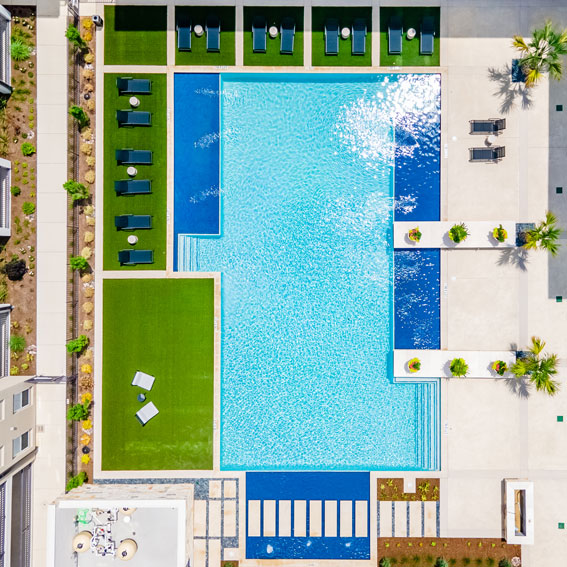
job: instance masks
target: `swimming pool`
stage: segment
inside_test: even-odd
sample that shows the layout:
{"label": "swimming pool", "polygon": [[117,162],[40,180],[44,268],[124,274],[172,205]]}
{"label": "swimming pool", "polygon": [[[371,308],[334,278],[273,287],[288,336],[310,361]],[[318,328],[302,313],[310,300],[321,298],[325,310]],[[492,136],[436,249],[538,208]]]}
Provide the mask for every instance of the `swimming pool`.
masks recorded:
{"label": "swimming pool", "polygon": [[[437,467],[437,383],[395,383],[391,371],[393,340],[393,269],[392,226],[394,209],[415,213],[417,199],[410,197],[394,204],[393,191],[396,159],[406,158],[439,137],[440,82],[438,75],[225,75],[220,76],[221,214],[220,238],[180,237],[179,270],[222,271],[221,468],[231,470],[380,470],[429,469]],[[191,110],[176,106],[175,131],[190,123]],[[185,151],[175,137],[176,176]]]}

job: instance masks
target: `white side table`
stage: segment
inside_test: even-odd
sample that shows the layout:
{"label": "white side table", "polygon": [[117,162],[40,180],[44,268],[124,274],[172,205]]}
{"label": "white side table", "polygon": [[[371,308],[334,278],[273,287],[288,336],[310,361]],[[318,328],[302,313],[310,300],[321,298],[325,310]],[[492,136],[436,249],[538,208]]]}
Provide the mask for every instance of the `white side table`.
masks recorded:
{"label": "white side table", "polygon": [[198,24],[194,26],[194,32],[196,37],[200,37],[203,35],[204,31],[203,26],[199,24]]}
{"label": "white side table", "polygon": [[412,40],[416,35],[416,30],[413,28],[409,28],[407,31],[406,36],[408,40]]}
{"label": "white side table", "polygon": [[129,235],[127,238],[128,244],[133,245],[135,245],[138,241],[138,237],[135,235]]}
{"label": "white side table", "polygon": [[129,101],[130,105],[134,108],[136,108],[140,105],[140,101],[137,97],[133,96],[129,98]]}
{"label": "white side table", "polygon": [[488,137],[487,135],[486,141],[487,145],[491,145],[497,142],[497,137],[494,135],[489,135]]}
{"label": "white side table", "polygon": [[132,166],[129,166],[127,169],[127,174],[131,177],[132,177],[138,174],[136,173],[138,172],[136,168]]}
{"label": "white side table", "polygon": [[343,27],[341,30],[341,35],[342,39],[348,39],[348,36],[349,38],[351,32],[349,27]]}
{"label": "white side table", "polygon": [[276,38],[278,34],[278,29],[275,25],[271,25],[268,31],[269,35],[272,39]]}

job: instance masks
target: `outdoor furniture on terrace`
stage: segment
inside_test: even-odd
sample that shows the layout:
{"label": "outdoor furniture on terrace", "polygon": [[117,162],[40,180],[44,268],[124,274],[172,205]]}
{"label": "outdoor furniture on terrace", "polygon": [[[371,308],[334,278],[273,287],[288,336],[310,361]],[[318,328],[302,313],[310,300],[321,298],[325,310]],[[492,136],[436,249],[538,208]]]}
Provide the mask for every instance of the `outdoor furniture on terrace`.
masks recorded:
{"label": "outdoor furniture on terrace", "polygon": [[121,265],[152,264],[153,262],[153,250],[138,250],[130,249],[128,250],[122,250],[118,252],[118,260]]}
{"label": "outdoor furniture on terrace", "polygon": [[332,18],[326,21],[324,30],[325,46],[325,55],[338,55],[339,51],[339,20]]}
{"label": "outdoor furniture on terrace", "polygon": [[206,32],[206,42],[207,52],[220,52],[220,34],[221,30],[219,18],[216,15],[212,14],[207,17],[207,19],[205,28]]}
{"label": "outdoor furniture on terrace", "polygon": [[505,155],[505,146],[496,146],[489,148],[483,147],[469,148],[470,154],[469,162],[493,162],[501,160]]}
{"label": "outdoor furniture on terrace", "polygon": [[363,18],[358,18],[353,21],[352,30],[352,55],[364,55],[366,50],[366,41],[367,29],[366,22]]}
{"label": "outdoor furniture on terrace", "polygon": [[147,94],[151,94],[151,81],[147,79],[136,79],[129,77],[121,77],[116,79],[116,84],[120,95]]}
{"label": "outdoor furniture on terrace", "polygon": [[119,230],[127,231],[129,230],[148,229],[152,229],[152,217],[149,215],[140,215],[126,214],[124,215],[115,216],[115,227]]}
{"label": "outdoor furniture on terrace", "polygon": [[398,14],[391,15],[388,25],[388,50],[389,54],[402,54],[402,41],[403,31],[402,20]]}
{"label": "outdoor furniture on terrace", "polygon": [[293,18],[289,17],[286,17],[282,19],[280,26],[280,54],[293,54],[294,45],[295,27],[295,22]]}
{"label": "outdoor furniture on terrace", "polygon": [[151,180],[141,180],[130,179],[126,180],[118,180],[114,182],[114,188],[117,195],[128,195],[147,194],[151,193]]}
{"label": "outdoor furniture on terrace", "polygon": [[433,16],[425,16],[422,21],[420,29],[420,55],[433,55],[434,51],[434,46],[435,24]]}
{"label": "outdoor furniture on terrace", "polygon": [[489,119],[487,120],[470,120],[470,134],[489,135],[496,134],[506,128],[506,119]]}
{"label": "outdoor furniture on terrace", "polygon": [[138,419],[142,426],[145,426],[152,418],[156,416],[159,412],[153,402],[149,402],[139,410],[134,416]]}
{"label": "outdoor furniture on terrace", "polygon": [[143,111],[123,110],[116,110],[116,116],[119,127],[151,126],[151,113]]}
{"label": "outdoor furniture on terrace", "polygon": [[148,150],[119,149],[115,151],[115,157],[118,165],[152,165],[153,154],[152,151]]}
{"label": "outdoor furniture on terrace", "polygon": [[131,385],[140,387],[148,391],[152,389],[155,378],[154,376],[148,374],[141,371],[136,371],[135,375],[132,381]]}
{"label": "outdoor furniture on terrace", "polygon": [[179,51],[191,51],[191,35],[192,29],[191,20],[182,19],[176,23],[177,35],[177,47]]}
{"label": "outdoor furniture on terrace", "polygon": [[265,16],[255,16],[252,24],[253,46],[253,53],[265,53],[267,45],[267,24]]}

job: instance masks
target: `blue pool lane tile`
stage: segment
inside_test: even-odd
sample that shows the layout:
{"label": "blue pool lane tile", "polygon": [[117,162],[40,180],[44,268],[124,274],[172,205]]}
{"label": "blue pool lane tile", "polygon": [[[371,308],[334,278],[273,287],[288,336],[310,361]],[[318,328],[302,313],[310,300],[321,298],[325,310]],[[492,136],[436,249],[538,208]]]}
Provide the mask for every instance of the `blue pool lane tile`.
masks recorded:
{"label": "blue pool lane tile", "polygon": [[[340,473],[336,472],[247,472],[246,477],[246,559],[354,559],[359,560],[370,559],[370,478],[367,472]],[[291,536],[281,536],[282,531],[286,532],[288,526],[281,526],[279,520],[279,509],[282,501],[287,503],[291,502]],[[301,503],[305,502],[306,512],[304,527],[304,535],[295,534],[295,524],[294,505],[297,501]],[[275,535],[266,536],[264,532],[264,511],[266,506],[272,506],[275,500]],[[333,511],[336,505],[337,515],[330,528],[336,525],[336,535],[330,537],[326,536],[325,515],[326,505]],[[350,502],[350,518],[342,518],[342,525],[350,523],[350,537],[341,537],[341,502]],[[253,523],[258,528],[258,519],[249,518],[250,502],[259,507],[259,535],[251,535]],[[311,502],[317,508],[320,503],[321,516],[319,525],[319,518],[310,518]],[[317,529],[320,524],[320,536],[311,536],[311,529]],[[359,519],[356,518],[357,505],[359,510]]]}
{"label": "blue pool lane tile", "polygon": [[175,269],[177,269],[177,253],[178,235],[185,234],[211,236],[220,235],[220,119],[219,114],[220,102],[219,83],[220,79],[218,74],[189,74],[175,73],[174,78],[174,244]]}

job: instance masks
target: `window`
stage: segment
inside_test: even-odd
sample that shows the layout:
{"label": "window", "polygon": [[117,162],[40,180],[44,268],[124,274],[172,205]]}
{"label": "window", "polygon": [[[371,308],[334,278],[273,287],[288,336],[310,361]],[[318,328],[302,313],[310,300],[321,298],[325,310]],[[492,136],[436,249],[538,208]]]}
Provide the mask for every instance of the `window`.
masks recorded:
{"label": "window", "polygon": [[27,449],[30,445],[30,437],[31,429],[13,440],[13,458],[15,458],[18,454]]}
{"label": "window", "polygon": [[22,409],[30,404],[30,392],[31,388],[29,388],[23,391],[13,395],[13,412],[15,413]]}

